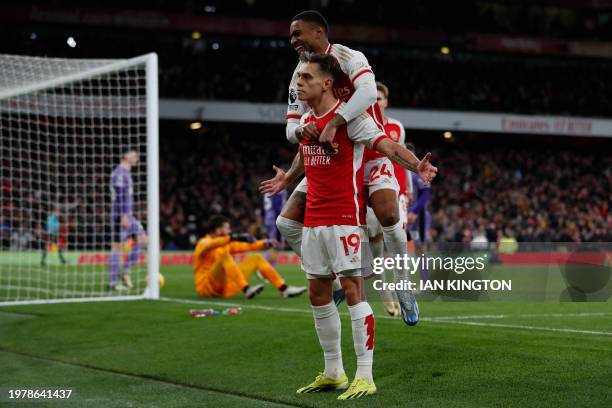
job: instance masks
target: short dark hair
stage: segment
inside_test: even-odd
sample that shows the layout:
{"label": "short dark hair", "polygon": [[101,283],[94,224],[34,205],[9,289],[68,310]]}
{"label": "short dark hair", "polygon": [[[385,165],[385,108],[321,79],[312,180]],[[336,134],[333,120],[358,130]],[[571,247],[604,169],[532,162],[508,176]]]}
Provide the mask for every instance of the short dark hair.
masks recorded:
{"label": "short dark hair", "polygon": [[307,52],[303,52],[300,56],[300,61],[304,63],[315,63],[319,65],[321,72],[331,75],[334,81],[336,81],[340,79],[343,72],[339,64],[336,59],[332,55],[328,54],[320,54]]}
{"label": "short dark hair", "polygon": [[228,223],[230,222],[228,218],[222,215],[215,215],[210,218],[209,223],[209,228],[210,232],[211,232],[223,226],[223,224]]}
{"label": "short dark hair", "polygon": [[291,22],[298,20],[313,23],[325,29],[326,34],[330,33],[329,32],[329,25],[327,21],[323,15],[319,12],[315,10],[307,10],[299,13],[292,18]]}

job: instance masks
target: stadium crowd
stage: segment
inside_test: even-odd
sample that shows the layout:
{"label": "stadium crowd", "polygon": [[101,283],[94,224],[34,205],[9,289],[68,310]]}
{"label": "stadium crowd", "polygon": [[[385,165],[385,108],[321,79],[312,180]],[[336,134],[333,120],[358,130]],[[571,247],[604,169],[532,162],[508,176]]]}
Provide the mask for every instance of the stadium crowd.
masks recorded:
{"label": "stadium crowd", "polygon": [[493,149],[485,152],[461,149],[438,150],[440,175],[434,186],[431,207],[433,221],[432,239],[437,242],[471,242],[476,235],[485,236],[489,242],[494,242],[503,236],[516,238],[518,242],[608,242],[612,237],[612,213],[608,210],[612,197],[612,161],[609,156],[565,151],[540,151]]}
{"label": "stadium crowd", "polygon": [[[566,150],[534,150],[489,147],[485,150],[449,145],[440,145],[431,150],[440,171],[432,189],[430,209],[433,218],[432,237],[434,242],[470,242],[477,235],[485,236],[490,243],[504,236],[511,236],[520,242],[598,242],[611,240],[612,218],[608,205],[612,200],[612,158],[601,153],[573,152]],[[244,130],[230,129],[220,126],[204,137],[173,139],[162,143],[161,174],[161,209],[162,239],[165,248],[190,248],[194,239],[206,229],[206,219],[217,212],[231,216],[237,230],[265,230],[261,216],[262,198],[257,190],[260,180],[272,176],[271,165],[284,163],[286,168],[293,155],[291,146],[277,143],[283,132],[266,132],[247,139],[240,135]]]}
{"label": "stadium crowd", "polygon": [[286,164],[292,160],[294,152],[287,146],[277,142],[285,140],[282,132],[274,131],[254,135],[248,125],[233,127],[233,136],[229,135],[227,128],[223,125],[218,125],[197,134],[185,135],[172,139],[164,138],[160,139],[160,149],[163,153],[160,159],[160,212],[161,236],[163,247],[170,249],[191,249],[196,241],[207,228],[207,221],[212,215],[221,213],[229,217],[238,231],[245,231],[263,227],[261,216],[262,198],[258,190],[259,182],[264,178],[273,175],[272,164]]}
{"label": "stadium crowd", "polygon": [[[438,109],[537,114],[554,114],[593,117],[612,117],[612,82],[608,80],[612,75],[612,65],[604,58],[569,58],[538,55],[505,54],[467,50],[465,46],[449,44],[449,55],[440,54],[440,47],[394,44],[388,44],[384,47],[348,42],[350,46],[363,51],[374,68],[377,78],[387,84],[393,91],[391,103],[394,107],[426,109]],[[118,57],[128,57],[154,51],[159,54],[160,96],[164,98],[182,98],[284,103],[287,98],[287,81],[295,66],[297,57],[286,38],[219,36],[204,34],[197,40],[192,39],[190,33],[168,34],[159,37],[155,48],[151,48],[151,37],[121,31],[102,34],[95,31],[75,33],[80,42],[91,46],[67,50],[64,34],[46,33],[34,42],[24,37],[0,39],[0,47],[15,53],[92,58],[99,58],[109,55],[108,43],[113,45],[112,53]]]}
{"label": "stadium crowd", "polygon": [[[488,56],[466,53],[443,55],[436,51],[411,51],[389,48],[383,51],[361,48],[374,68],[377,78],[394,90],[391,102],[395,107],[429,109],[463,110],[531,114],[556,114],[592,117],[612,117],[612,83],[606,79],[612,77],[612,65],[596,61],[548,59],[543,57],[533,58],[506,56]],[[211,40],[198,51],[189,48],[175,49],[172,56],[161,57],[161,96],[199,99],[242,100],[254,102],[286,102],[286,84],[289,73],[293,70],[297,57],[286,41],[268,40],[240,40],[215,41]]]}

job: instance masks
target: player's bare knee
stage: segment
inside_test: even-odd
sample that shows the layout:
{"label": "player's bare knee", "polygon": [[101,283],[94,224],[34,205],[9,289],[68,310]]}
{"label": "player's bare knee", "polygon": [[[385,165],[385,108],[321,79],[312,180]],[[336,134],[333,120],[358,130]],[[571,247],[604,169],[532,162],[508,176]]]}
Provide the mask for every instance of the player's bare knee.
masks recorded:
{"label": "player's bare knee", "polygon": [[399,214],[398,212],[392,213],[394,212],[386,212],[381,215],[378,219],[382,226],[386,226],[385,227],[394,225],[398,223],[400,219]]}
{"label": "player's bare knee", "polygon": [[309,296],[311,305],[316,306],[323,306],[329,304],[332,300],[332,281],[329,279],[308,279],[309,289]]}
{"label": "player's bare knee", "polygon": [[380,190],[371,195],[369,203],[373,210],[378,220],[382,226],[391,226],[397,224],[400,220],[398,203],[396,193],[392,190]]}
{"label": "player's bare knee", "polygon": [[398,223],[400,219],[399,214],[399,210],[396,202],[384,201],[386,202],[380,202],[376,204],[376,207],[372,207],[375,213],[377,218],[383,227],[390,226],[394,225]]}
{"label": "player's bare knee", "polygon": [[348,289],[344,289],[344,292],[347,304],[350,306],[356,305],[362,301],[362,296],[361,291],[356,287],[354,286]]}
{"label": "player's bare knee", "polygon": [[303,223],[306,203],[306,194],[302,192],[298,191],[294,191],[285,205],[282,210],[280,216],[290,219],[297,222]]}
{"label": "player's bare knee", "polygon": [[341,281],[342,286],[345,296],[348,305],[352,306],[361,302],[362,298],[362,294],[359,286],[354,279],[347,278],[343,278]]}
{"label": "player's bare knee", "polygon": [[309,297],[311,305],[316,306],[323,306],[329,304],[332,300],[332,298],[331,293],[313,292],[313,290],[309,291]]}

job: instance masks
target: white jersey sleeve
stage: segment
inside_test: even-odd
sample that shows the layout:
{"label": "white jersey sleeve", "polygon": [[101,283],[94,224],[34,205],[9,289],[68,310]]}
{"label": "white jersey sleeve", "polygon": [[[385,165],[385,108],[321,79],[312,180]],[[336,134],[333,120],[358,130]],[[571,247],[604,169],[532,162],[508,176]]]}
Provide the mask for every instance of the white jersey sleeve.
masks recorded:
{"label": "white jersey sleeve", "polygon": [[297,89],[296,85],[297,81],[297,73],[302,63],[301,62],[296,66],[289,85],[287,113],[286,117],[287,121],[286,130],[286,136],[289,142],[296,144],[299,142],[295,134],[295,130],[299,125],[300,119],[304,113],[309,109],[305,102],[299,100],[297,96]]}
{"label": "white jersey sleeve", "polygon": [[371,106],[376,100],[377,93],[374,74],[364,54],[360,52],[339,44],[332,44],[330,52],[336,58],[343,72],[347,75],[355,89],[355,91],[346,104],[336,111],[340,115],[348,122],[352,120]]}
{"label": "white jersey sleeve", "polygon": [[354,50],[340,44],[333,44],[331,47],[330,53],[336,58],[342,70],[349,78],[353,84],[357,78],[367,73],[373,74],[373,72],[365,55],[359,51]]}
{"label": "white jersey sleeve", "polygon": [[376,124],[371,116],[364,112],[358,116],[347,124],[347,131],[349,139],[357,143],[365,144],[370,149],[375,150],[376,146],[382,139],[386,138],[386,136]]}

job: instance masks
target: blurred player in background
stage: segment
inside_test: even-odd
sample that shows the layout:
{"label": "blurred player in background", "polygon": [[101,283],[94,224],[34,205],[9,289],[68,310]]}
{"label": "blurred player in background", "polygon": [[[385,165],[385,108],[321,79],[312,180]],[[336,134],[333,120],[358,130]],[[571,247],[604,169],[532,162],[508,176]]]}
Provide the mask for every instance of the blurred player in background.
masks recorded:
{"label": "blurred player in background", "polygon": [[250,234],[244,234],[232,233],[228,218],[219,215],[211,218],[209,222],[210,234],[200,239],[196,245],[193,262],[195,287],[199,295],[209,297],[233,297],[242,292],[249,300],[258,295],[264,288],[263,284],[249,286],[248,281],[255,271],[259,271],[263,277],[279,290],[280,294],[286,298],[298,296],[306,291],[305,287],[288,286],[275,269],[261,254],[253,254],[248,256],[239,264],[233,259],[232,254],[266,249],[278,244],[276,240],[269,239],[256,241]]}
{"label": "blurred player in background", "polygon": [[[303,240],[301,244],[302,267],[308,278],[310,298],[318,337],[324,353],[325,369],[312,383],[297,390],[298,394],[316,392],[326,389],[345,389],[349,383],[343,368],[340,344],[340,317],[336,306],[332,299],[332,284],[336,274],[341,276],[340,281],[345,294],[351,320],[354,347],[357,357],[357,370],[353,381],[347,391],[339,396],[340,400],[359,398],[376,392],[372,374],[374,339],[374,317],[371,307],[363,298],[363,273],[368,267],[362,253],[362,242],[367,244],[367,236],[363,227],[365,223],[365,196],[361,193],[364,168],[364,145],[380,152],[419,174],[429,182],[435,175],[436,169],[429,162],[430,153],[421,162],[405,148],[390,140],[365,111],[347,124],[338,127],[335,141],[329,146],[317,140],[301,140],[299,153],[289,172],[276,171],[283,176],[262,183],[263,190],[277,191],[305,172],[308,179],[308,191],[305,211]],[[343,74],[335,58],[329,55],[304,53],[301,58],[296,84],[298,97],[312,108],[302,116],[301,123],[322,130],[346,104],[335,96],[333,83],[341,79]]]}
{"label": "blurred player in background", "polygon": [[[381,82],[376,81],[377,97],[377,103],[380,109],[385,133],[391,140],[403,146],[405,142],[405,131],[401,122],[385,114],[389,101],[389,88]],[[393,161],[394,174],[399,186],[398,198],[399,216],[400,221],[404,230],[407,228],[407,178],[410,177],[410,172],[398,164]],[[371,207],[367,208],[367,221],[370,244],[374,258],[375,257],[383,256],[383,228]],[[392,316],[401,316],[401,307],[395,292],[386,290],[381,292],[384,308]],[[386,281],[386,274],[383,274],[383,277]],[[407,236],[408,240],[411,236]]]}
{"label": "blurred player in background", "polygon": [[[120,164],[114,169],[111,175],[111,189],[112,203],[110,216],[111,230],[111,252],[109,264],[110,281],[109,285],[112,290],[127,290],[133,287],[130,275],[132,265],[138,261],[141,253],[141,248],[146,247],[148,241],[146,233],[141,224],[133,214],[133,203],[134,191],[133,182],[130,172],[132,168],[138,164],[139,158],[137,151],[131,150],[123,154]],[[132,237],[136,238],[124,264],[120,283],[119,276],[122,250],[125,242]]]}
{"label": "blurred player in background", "polygon": [[[311,125],[301,125],[299,119],[307,110],[307,104],[298,99],[296,91],[297,74],[302,63],[298,63],[291,80],[289,88],[286,134],[288,140],[294,144],[302,140],[318,140],[328,148],[332,148],[335,134],[338,129],[365,112],[372,116],[379,127],[383,130],[382,117],[376,99],[376,87],[374,74],[365,56],[360,52],[339,44],[331,44],[328,39],[329,25],[323,16],[315,10],[308,10],[300,13],[293,18],[290,27],[291,46],[300,54],[307,52],[332,55],[342,70],[341,77],[335,82],[333,91],[336,97],[345,102],[337,111],[332,119],[320,130]],[[364,180],[359,183],[367,186],[368,201],[381,225],[385,243],[390,253],[401,256],[407,253],[407,238],[400,219],[397,196],[399,189],[391,162],[383,155],[366,148],[366,164]],[[299,256],[307,188],[307,182],[304,178],[293,192],[277,221],[277,226],[291,247]],[[398,295],[401,301],[402,316],[407,324],[414,325],[418,320],[416,300],[411,292],[401,291]],[[394,274],[396,280],[404,280],[406,272],[398,269]],[[342,294],[337,285],[333,292]],[[335,295],[337,304],[342,299]],[[375,257],[383,254],[374,253]]]}
{"label": "blurred player in background", "polygon": [[66,261],[63,255],[63,242],[60,232],[60,218],[59,207],[55,204],[47,217],[44,235],[42,252],[41,265],[45,267],[47,254],[51,245],[55,245],[58,252],[58,256],[62,264],[66,264]]}
{"label": "blurred player in background", "polygon": [[[266,234],[268,238],[278,241],[280,243],[279,248],[284,248],[285,244],[284,239],[276,226],[276,219],[280,214],[284,205],[286,204],[288,196],[288,191],[285,189],[274,195],[268,194],[264,194],[263,198],[264,218],[264,224],[266,228]],[[274,267],[278,260],[279,252],[277,248],[273,247],[266,252],[266,258]]]}
{"label": "blurred player in background", "polygon": [[264,216],[264,221],[267,231],[268,238],[277,240],[282,243],[283,238],[276,226],[276,219],[280,214],[288,198],[288,191],[285,189],[274,195],[268,194],[264,194],[263,198]]}
{"label": "blurred player in background", "polygon": [[[428,208],[429,201],[431,197],[431,186],[425,183],[418,177],[411,174],[413,190],[413,201],[408,210],[407,219],[409,226],[408,228],[415,246],[416,255],[419,256],[426,253],[428,249],[428,245],[431,241],[430,228],[431,230],[431,215]],[[429,280],[429,274],[426,267],[421,267],[421,280]],[[409,142],[406,147],[414,153],[416,147]]]}

